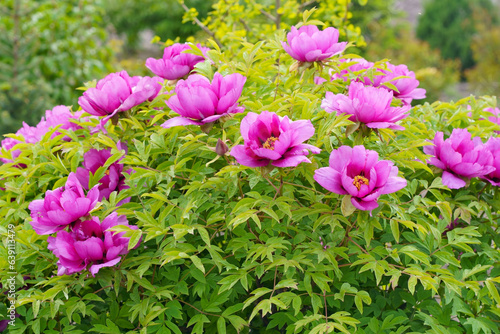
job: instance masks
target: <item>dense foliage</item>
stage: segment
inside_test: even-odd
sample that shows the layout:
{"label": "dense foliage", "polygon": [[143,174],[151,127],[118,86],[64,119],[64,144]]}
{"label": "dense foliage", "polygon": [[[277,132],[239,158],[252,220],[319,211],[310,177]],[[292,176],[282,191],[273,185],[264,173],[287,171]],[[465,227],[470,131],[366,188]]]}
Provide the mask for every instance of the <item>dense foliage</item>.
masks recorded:
{"label": "dense foliage", "polygon": [[[283,21],[264,23],[250,14],[244,16],[248,28],[231,32],[227,23],[244,11],[233,2],[219,1],[217,21],[205,22],[215,37],[205,47],[172,45],[159,60],[147,62],[158,77],[131,77],[125,72],[113,73],[87,86],[74,108],[54,107],[36,127],[26,126],[2,141],[0,176],[1,231],[7,237],[0,247],[2,276],[13,280],[1,282],[12,292],[1,297],[0,314],[10,333],[363,333],[498,333],[500,268],[498,223],[500,207],[500,147],[496,133],[500,130],[495,97],[467,98],[454,103],[438,103],[410,106],[425,95],[410,68],[381,61],[371,64],[348,52],[353,41],[362,42],[349,22],[336,16],[343,2],[325,1],[318,9],[293,17],[301,5],[293,0],[269,15],[283,15]],[[322,27],[322,14],[339,25]],[[184,75],[185,66],[197,72]]]}

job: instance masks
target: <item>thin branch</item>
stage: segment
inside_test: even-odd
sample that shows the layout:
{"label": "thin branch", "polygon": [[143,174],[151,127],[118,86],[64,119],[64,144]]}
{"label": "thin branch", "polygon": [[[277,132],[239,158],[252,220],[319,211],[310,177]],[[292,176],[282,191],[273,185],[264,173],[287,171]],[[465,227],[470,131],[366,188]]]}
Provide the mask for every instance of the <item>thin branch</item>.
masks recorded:
{"label": "thin branch", "polygon": [[260,9],[260,12],[269,19],[274,22],[276,22],[276,18],[271,14],[262,9]]}
{"label": "thin branch", "polygon": [[200,313],[206,315],[214,316],[217,317],[221,317],[221,315],[205,312],[186,302],[180,299],[174,298],[173,299],[185,304],[190,307],[194,309]]}
{"label": "thin branch", "polygon": [[281,19],[282,14],[279,14],[279,9],[281,5],[280,2],[280,0],[276,0],[276,18],[275,23],[277,31],[278,30],[280,29]]}
{"label": "thin branch", "polygon": [[317,0],[310,0],[305,2],[300,5],[299,6],[299,11],[302,11],[304,8],[317,2]]}
{"label": "thin branch", "polygon": [[[220,49],[221,47],[222,49],[222,45],[215,35],[215,33],[213,32],[207,27],[196,17],[193,18],[193,19],[196,24],[203,30],[212,37],[212,39],[216,42]],[[181,3],[182,8],[187,12],[191,11],[190,10],[184,3]]]}

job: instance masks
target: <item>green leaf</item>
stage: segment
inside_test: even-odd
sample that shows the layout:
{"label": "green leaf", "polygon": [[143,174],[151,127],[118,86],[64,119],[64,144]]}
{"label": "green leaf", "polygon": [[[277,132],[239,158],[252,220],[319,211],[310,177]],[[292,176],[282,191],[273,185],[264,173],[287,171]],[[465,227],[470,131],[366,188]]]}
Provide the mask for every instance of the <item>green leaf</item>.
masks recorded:
{"label": "green leaf", "polygon": [[498,290],[495,285],[493,281],[490,280],[492,279],[487,279],[485,282],[487,288],[489,292],[491,297],[495,300],[496,304],[499,304],[500,306],[500,296]]}
{"label": "green leaf", "polygon": [[226,325],[225,321],[223,317],[220,317],[217,321],[217,330],[219,334],[225,334],[226,332]]}
{"label": "green leaf", "polygon": [[235,228],[239,225],[247,221],[257,212],[259,211],[257,210],[251,209],[240,214],[235,217],[229,222],[228,227]]}
{"label": "green leaf", "polygon": [[353,213],[356,209],[352,203],[351,200],[351,196],[349,195],[347,195],[342,198],[341,207],[342,216],[347,217]]}
{"label": "green leaf", "polygon": [[413,275],[411,275],[408,281],[408,288],[411,294],[414,294],[415,290],[415,287],[417,283],[417,277]]}
{"label": "green leaf", "polygon": [[194,255],[192,256],[190,256],[190,258],[194,265],[204,274],[205,274],[205,269],[202,262],[199,257],[198,257]]}
{"label": "green leaf", "polygon": [[105,301],[97,295],[93,293],[88,293],[81,299],[86,300],[96,301],[103,302]]}

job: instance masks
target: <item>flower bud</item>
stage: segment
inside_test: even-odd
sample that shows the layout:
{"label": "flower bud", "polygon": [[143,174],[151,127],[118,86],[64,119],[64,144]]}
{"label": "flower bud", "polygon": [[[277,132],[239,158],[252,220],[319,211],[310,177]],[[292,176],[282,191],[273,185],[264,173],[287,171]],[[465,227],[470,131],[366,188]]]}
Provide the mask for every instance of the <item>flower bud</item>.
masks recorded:
{"label": "flower bud", "polygon": [[218,155],[223,156],[228,152],[228,146],[219,138],[216,145],[215,150],[215,151]]}

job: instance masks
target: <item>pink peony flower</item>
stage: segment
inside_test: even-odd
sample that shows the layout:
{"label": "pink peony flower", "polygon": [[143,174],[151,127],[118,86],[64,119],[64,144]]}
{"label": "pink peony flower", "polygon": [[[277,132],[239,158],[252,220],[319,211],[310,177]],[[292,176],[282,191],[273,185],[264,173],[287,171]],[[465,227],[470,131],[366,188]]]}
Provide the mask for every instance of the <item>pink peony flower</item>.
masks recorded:
{"label": "pink peony flower", "polygon": [[[386,75],[382,76],[381,84],[389,82],[395,86],[397,90],[392,90],[395,97],[402,100],[403,104],[410,105],[413,99],[422,99],[426,97],[426,90],[422,88],[417,88],[419,85],[419,81],[415,77],[415,73],[409,70],[405,64],[398,65],[394,65],[390,63],[387,63],[388,70],[381,70]],[[403,78],[397,78],[403,76]]]}
{"label": "pink peony flower", "polygon": [[330,113],[336,111],[338,115],[345,114],[353,115],[348,120],[364,123],[368,128],[388,128],[398,130],[402,130],[405,128],[394,123],[408,116],[410,106],[396,107],[390,107],[393,97],[393,93],[385,89],[368,86],[358,82],[351,82],[349,89],[348,96],[341,94],[334,94],[328,91],[325,98],[322,102],[321,107]]}
{"label": "pink peony flower", "polygon": [[[492,116],[488,117],[488,120],[493,123],[500,125],[500,110],[499,108],[495,108],[489,107],[490,108],[485,108],[484,111],[486,111],[492,114]],[[498,132],[497,130],[496,132]],[[470,106],[469,107],[470,109]]]}
{"label": "pink peony flower", "polygon": [[456,189],[464,187],[466,183],[462,178],[482,177],[495,171],[493,155],[484,145],[479,137],[472,139],[470,133],[465,129],[454,129],[450,137],[445,140],[442,132],[437,132],[433,141],[434,146],[424,146],[424,153],[434,156],[427,162],[443,170],[442,183],[452,189]]}
{"label": "pink peony flower", "polygon": [[114,116],[117,112],[126,111],[144,102],[153,100],[158,94],[162,87],[160,83],[164,80],[157,77],[130,77],[126,71],[122,71],[117,73],[112,73],[97,82],[96,87],[87,89],[78,100],[79,104],[84,111],[95,116],[108,116],[108,118]]}
{"label": "pink peony flower", "polygon": [[496,186],[500,186],[500,138],[496,137],[492,137],[485,143],[485,148],[490,151],[493,157],[493,161],[492,166],[496,169],[482,177],[492,184]]}
{"label": "pink peony flower", "polygon": [[281,118],[273,112],[264,111],[259,115],[250,111],[242,121],[240,128],[241,134],[244,140],[244,145],[238,145],[232,148],[230,153],[240,164],[251,167],[260,167],[267,166],[270,162],[272,166],[281,167],[294,167],[303,162],[311,162],[306,156],[311,152],[315,154],[320,153],[320,149],[314,146],[302,143],[314,135],[315,130],[312,124],[309,120],[290,121],[287,116]]}
{"label": "pink peony flower", "polygon": [[215,73],[212,83],[207,78],[197,74],[189,76],[187,80],[180,80],[177,84],[175,88],[176,95],[173,96],[165,103],[175,112],[182,116],[172,118],[161,125],[166,128],[183,125],[201,125],[214,122],[224,116],[245,111],[244,107],[240,107],[237,102],[241,95],[246,78],[242,75],[237,73],[231,74],[224,77],[219,73]]}
{"label": "pink peony flower", "polygon": [[[46,111],[45,117],[42,117],[40,122],[35,126],[30,126],[23,121],[23,127],[18,130],[15,134],[23,137],[25,143],[38,143],[42,138],[50,129],[60,125],[60,129],[75,131],[82,128],[69,120],[74,119],[79,119],[81,112],[72,113],[67,106],[60,105],[55,107],[51,110]],[[20,140],[12,138],[5,138],[1,143],[2,148],[8,151],[14,147],[17,143],[23,143]],[[20,150],[16,150],[11,153],[14,160],[18,157],[21,152]],[[0,158],[0,161],[7,163],[13,162],[13,160],[4,158]],[[61,133],[57,131],[50,135],[52,139]],[[67,141],[70,139],[67,135],[62,139]]]}
{"label": "pink peony flower", "polygon": [[[80,118],[82,114],[82,111],[78,111],[73,114],[67,106],[60,105],[55,107],[51,110],[47,110],[45,116],[45,124],[42,126],[48,129],[53,128],[61,124],[60,129],[67,130],[75,131],[82,128],[82,127],[70,121],[72,119],[76,120]],[[51,138],[54,138],[61,133],[57,131],[52,134]],[[62,139],[68,141],[71,139],[66,136]],[[44,119],[42,117],[42,121],[39,123],[42,123]]]}
{"label": "pink peony flower", "polygon": [[[89,173],[94,174],[99,168],[104,166],[108,158],[112,156],[111,151],[106,149],[101,150],[91,149],[84,154],[83,168],[81,167],[77,168],[76,176],[84,189],[89,189]],[[108,168],[104,176],[99,181],[98,190],[99,188],[99,202],[104,198],[109,199],[110,194],[114,191],[120,192],[122,190],[130,188],[125,183],[125,178],[123,174],[123,165],[118,162],[113,162]],[[128,198],[125,202],[131,201]]]}
{"label": "pink peony flower", "polygon": [[70,174],[64,187],[58,188],[52,191],[48,190],[45,195],[45,199],[35,200],[29,204],[30,214],[32,219],[31,224],[36,233],[40,235],[50,234],[61,230],[71,224],[88,215],[98,202],[99,192],[97,186],[93,187],[86,195],[74,172]]}
{"label": "pink peony flower", "polygon": [[[163,59],[148,58],[146,61],[146,67],[152,71],[156,75],[168,80],[176,80],[182,78],[191,72],[196,64],[205,60],[203,57],[190,53],[183,52],[191,49],[191,46],[187,44],[181,44],[177,43],[164,49]],[[205,47],[201,47],[198,43],[197,47],[205,54],[210,48]]]}
{"label": "pink peony flower", "polygon": [[121,259],[120,255],[128,253],[127,245],[128,247],[129,238],[123,237],[124,232],[116,233],[108,230],[113,226],[120,225],[128,226],[132,229],[137,229],[137,226],[130,226],[125,216],[117,216],[116,212],[113,212],[100,223],[99,219],[95,217],[89,220],[77,222],[70,232],[64,230],[57,233],[56,237],[48,237],[48,248],[59,258],[58,263],[58,275],[69,275],[83,270],[88,267],[93,277],[103,267],[110,267],[116,265]]}
{"label": "pink peony flower", "polygon": [[342,59],[341,62],[345,62],[349,65],[347,68],[343,69],[338,73],[331,73],[334,71],[330,70],[331,80],[341,80],[345,82],[349,81],[349,77],[350,73],[367,70],[373,67],[374,63],[368,61],[362,58],[358,59],[354,59],[346,60]]}
{"label": "pink peony flower", "polygon": [[334,193],[342,195],[350,195],[353,206],[364,211],[372,210],[378,207],[377,199],[382,195],[395,192],[403,188],[407,185],[407,181],[403,178],[397,176],[398,172],[398,168],[390,161],[384,160],[380,160],[377,152],[370,150],[366,150],[364,146],[356,146],[353,148],[346,146],[342,146],[332,152],[329,159],[329,167],[320,168],[315,171],[314,179],[322,186],[326,189]]}
{"label": "pink peony flower", "polygon": [[[381,87],[393,92],[393,96],[401,100],[406,105],[410,105],[413,99],[422,99],[426,97],[426,90],[422,88],[416,88],[419,86],[419,82],[415,77],[415,73],[409,70],[406,65],[394,65],[388,62],[386,64],[388,70],[378,69],[377,68],[372,78],[365,76],[363,72],[358,74],[358,77],[354,79],[354,81],[361,82],[368,86]],[[331,80],[335,80],[339,79],[345,82],[349,80],[350,73],[355,72],[368,70],[374,67],[375,64],[364,59],[354,59],[347,62],[351,65],[337,73],[331,74]],[[382,84],[389,83],[395,86],[397,90],[392,89]]]}
{"label": "pink peony flower", "polygon": [[338,30],[332,27],[329,27],[322,31],[319,31],[318,27],[313,25],[308,25],[298,28],[292,26],[291,31],[287,35],[287,43],[283,42],[281,43],[286,52],[293,58],[301,62],[310,62],[321,61],[343,52],[346,48],[347,42],[338,43],[339,34]]}

